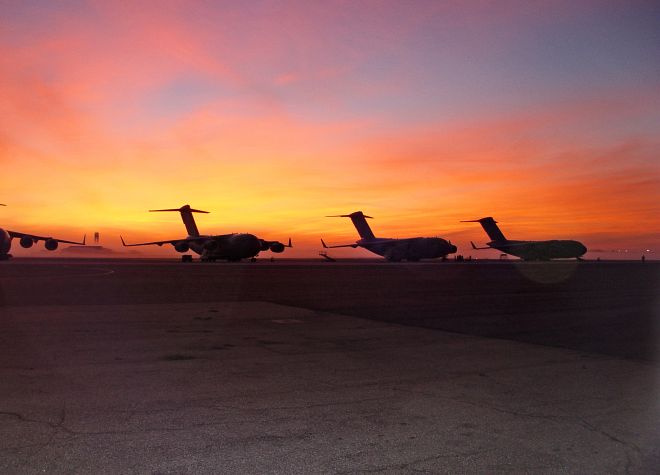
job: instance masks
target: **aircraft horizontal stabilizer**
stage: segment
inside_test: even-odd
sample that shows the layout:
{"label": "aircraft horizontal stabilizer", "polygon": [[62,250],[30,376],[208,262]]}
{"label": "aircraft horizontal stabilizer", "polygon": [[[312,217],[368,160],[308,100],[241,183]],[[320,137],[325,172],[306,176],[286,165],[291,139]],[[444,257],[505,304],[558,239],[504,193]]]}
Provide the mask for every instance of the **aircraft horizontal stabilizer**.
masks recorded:
{"label": "aircraft horizontal stabilizer", "polygon": [[[350,218],[354,216],[350,214],[346,215],[329,215],[325,217],[345,217]],[[366,218],[370,219],[374,219],[373,217],[365,215],[362,214],[363,217]]]}
{"label": "aircraft horizontal stabilizer", "polygon": [[210,213],[210,212],[191,208],[187,205],[180,208],[174,209],[165,209],[149,210],[149,212],[178,212],[185,211],[197,213],[203,213],[207,214]]}
{"label": "aircraft horizontal stabilizer", "polygon": [[491,217],[485,217],[487,218],[483,218],[471,220],[462,220],[459,222],[480,222],[486,220],[491,220],[495,223],[498,223]]}

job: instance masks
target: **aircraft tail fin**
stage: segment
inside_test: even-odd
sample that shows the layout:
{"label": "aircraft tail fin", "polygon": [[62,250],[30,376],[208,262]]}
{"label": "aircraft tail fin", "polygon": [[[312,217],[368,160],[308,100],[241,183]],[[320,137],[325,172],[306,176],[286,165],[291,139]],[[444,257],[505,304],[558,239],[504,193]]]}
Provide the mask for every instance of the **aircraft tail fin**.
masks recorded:
{"label": "aircraft tail fin", "polygon": [[208,211],[204,211],[191,208],[189,205],[185,205],[180,208],[174,209],[170,209],[148,210],[151,212],[180,212],[182,220],[185,226],[189,236],[196,237],[200,236],[198,229],[193,216],[193,213],[209,213]]}
{"label": "aircraft tail fin", "polygon": [[495,220],[491,217],[486,217],[480,219],[474,220],[460,221],[463,222],[479,222],[482,226],[484,230],[492,241],[505,241],[507,240],[497,225]]}
{"label": "aircraft tail fin", "polygon": [[375,239],[375,235],[369,226],[366,220],[367,218],[374,219],[370,216],[364,215],[362,211],[357,211],[350,214],[344,215],[340,215],[326,216],[329,217],[346,217],[350,218],[357,231],[361,238],[371,239]]}

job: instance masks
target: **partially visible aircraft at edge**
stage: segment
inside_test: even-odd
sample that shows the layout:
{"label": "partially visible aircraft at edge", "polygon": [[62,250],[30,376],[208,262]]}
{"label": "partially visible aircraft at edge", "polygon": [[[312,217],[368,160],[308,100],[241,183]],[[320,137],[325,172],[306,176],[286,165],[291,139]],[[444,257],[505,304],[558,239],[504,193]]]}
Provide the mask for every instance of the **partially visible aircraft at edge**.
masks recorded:
{"label": "partially visible aircraft at edge", "polygon": [[185,205],[180,208],[174,209],[148,210],[152,212],[179,212],[188,234],[185,238],[132,244],[125,243],[124,238],[120,236],[123,246],[129,247],[138,246],[171,244],[177,252],[184,253],[191,250],[200,255],[202,261],[213,262],[217,260],[238,261],[242,259],[256,257],[260,252],[269,250],[275,253],[281,253],[288,247],[292,247],[290,237],[287,245],[277,241],[269,241],[261,239],[252,234],[244,233],[235,233],[220,235],[200,235],[192,213],[210,213],[206,211],[192,209],[189,205]]}
{"label": "partially visible aircraft at edge", "polygon": [[580,242],[575,240],[558,240],[528,241],[512,240],[506,239],[501,231],[492,217],[487,217],[475,220],[461,221],[462,222],[479,222],[491,240],[485,247],[478,247],[471,241],[472,249],[496,249],[504,253],[519,257],[524,260],[545,260],[567,258],[575,258],[581,261],[581,256],[587,252],[587,248]]}
{"label": "partially visible aircraft at edge", "polygon": [[[39,241],[44,241],[44,245],[47,250],[52,251],[57,250],[59,243],[65,243],[79,245],[85,245],[85,236],[81,242],[77,242],[59,239],[51,237],[47,237],[1,229],[0,227],[0,260],[6,260],[13,256],[9,253],[13,239],[18,238],[22,248],[29,248]],[[4,204],[0,204],[0,206],[7,206]]]}
{"label": "partially visible aircraft at edge", "polygon": [[458,250],[450,241],[437,237],[418,237],[398,239],[376,237],[365,219],[373,217],[364,215],[362,211],[357,211],[350,214],[327,217],[347,217],[351,219],[361,238],[353,244],[328,246],[321,238],[323,248],[331,248],[350,247],[354,248],[361,247],[366,249],[375,254],[385,257],[388,261],[397,262],[404,259],[408,261],[417,261],[421,259],[444,258],[450,253],[454,253]]}

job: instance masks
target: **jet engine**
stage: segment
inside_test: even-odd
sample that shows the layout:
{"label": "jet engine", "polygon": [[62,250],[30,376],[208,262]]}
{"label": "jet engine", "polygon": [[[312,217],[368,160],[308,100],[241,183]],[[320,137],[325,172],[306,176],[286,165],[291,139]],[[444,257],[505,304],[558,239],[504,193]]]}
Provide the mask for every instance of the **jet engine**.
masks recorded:
{"label": "jet engine", "polygon": [[205,241],[203,245],[204,249],[209,251],[213,251],[217,249],[218,247],[218,243],[217,241],[213,239],[208,239],[210,240]]}
{"label": "jet engine", "polygon": [[189,249],[189,245],[187,241],[179,241],[174,244],[174,247],[177,252],[184,253],[188,251]]}
{"label": "jet engine", "polygon": [[53,251],[57,249],[59,244],[57,240],[53,239],[47,239],[45,242],[45,248],[50,251]]}
{"label": "jet engine", "polygon": [[[29,248],[33,246],[34,242],[32,238],[27,236],[25,236],[20,238],[20,243],[21,247],[25,248]],[[56,244],[55,248],[56,246],[57,248],[57,242]]]}
{"label": "jet engine", "polygon": [[284,244],[283,244],[279,242],[275,242],[270,244],[270,251],[274,253],[281,253],[283,252],[285,248]]}

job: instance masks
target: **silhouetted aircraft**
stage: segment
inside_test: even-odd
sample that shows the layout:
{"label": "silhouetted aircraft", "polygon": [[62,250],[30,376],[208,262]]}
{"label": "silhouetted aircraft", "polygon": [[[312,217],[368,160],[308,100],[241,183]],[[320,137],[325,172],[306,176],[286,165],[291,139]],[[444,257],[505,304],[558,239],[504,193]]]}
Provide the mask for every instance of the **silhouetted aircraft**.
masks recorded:
{"label": "silhouetted aircraft", "polygon": [[574,258],[578,259],[587,252],[587,248],[579,241],[571,240],[520,241],[516,240],[507,240],[492,217],[487,217],[475,220],[461,221],[462,222],[479,222],[491,240],[485,247],[478,247],[471,241],[472,249],[487,249],[491,248],[496,249],[504,253],[516,256],[526,260],[546,260],[564,258]]}
{"label": "silhouetted aircraft", "polygon": [[206,211],[192,209],[188,204],[176,209],[149,210],[152,212],[179,212],[188,233],[187,237],[169,240],[132,244],[126,244],[120,235],[122,244],[127,247],[138,246],[171,244],[177,252],[184,253],[191,250],[200,255],[202,261],[213,261],[217,260],[238,261],[242,259],[255,257],[259,252],[269,250],[275,253],[282,253],[286,247],[292,247],[290,238],[287,245],[277,241],[267,241],[259,238],[252,234],[242,233],[235,233],[220,235],[200,235],[192,213],[210,213]]}
{"label": "silhouetted aircraft", "polygon": [[362,247],[376,254],[384,257],[389,261],[397,262],[402,260],[417,261],[421,259],[446,257],[447,254],[456,252],[457,248],[448,241],[437,237],[420,237],[397,239],[375,237],[365,218],[372,218],[363,214],[360,210],[347,215],[329,216],[327,217],[347,217],[351,219],[361,238],[353,244],[328,246],[321,238],[322,244],[324,248],[352,247],[353,248]]}
{"label": "silhouetted aircraft", "polygon": [[[52,251],[57,250],[59,243],[64,243],[81,245],[85,245],[85,237],[82,242],[75,242],[49,237],[40,236],[7,230],[0,228],[0,260],[8,260],[11,256],[9,253],[13,239],[15,238],[19,239],[20,245],[24,248],[29,248],[39,241],[44,241],[44,245],[47,250]],[[7,206],[4,204],[0,204],[0,206]]]}

